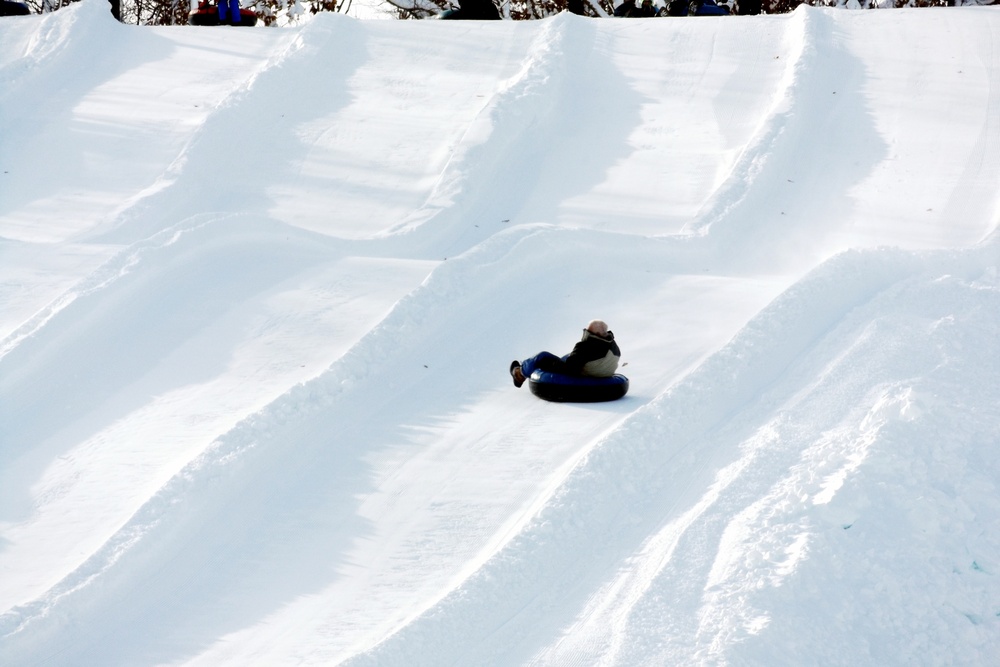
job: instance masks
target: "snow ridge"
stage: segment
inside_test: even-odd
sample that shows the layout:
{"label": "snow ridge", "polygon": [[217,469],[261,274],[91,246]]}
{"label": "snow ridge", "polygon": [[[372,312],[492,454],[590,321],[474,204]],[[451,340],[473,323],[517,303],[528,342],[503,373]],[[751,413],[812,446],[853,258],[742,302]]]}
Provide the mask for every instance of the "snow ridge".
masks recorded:
{"label": "snow ridge", "polygon": [[[992,265],[996,240],[980,251],[927,258],[896,252],[849,253],[825,264],[766,309],[727,346],[666,395],[637,412],[601,441],[517,536],[449,596],[385,642],[347,664],[578,663],[632,664],[638,659],[669,663],[722,660],[741,634],[757,635],[769,622],[750,606],[733,604],[733,569],[740,561],[732,542],[753,553],[787,553],[787,558],[767,564],[769,587],[778,588],[806,556],[813,531],[806,505],[829,506],[846,476],[861,464],[889,424],[917,420],[910,379],[929,369],[887,367],[887,377],[856,371],[884,355],[885,336],[870,332],[872,312],[891,322],[888,306],[908,291],[921,300],[922,284],[933,283],[942,266],[978,277]],[[696,608],[702,620],[689,636],[698,638],[693,645],[661,645],[662,627],[675,628]],[[576,622],[557,611],[577,608],[587,597],[574,582],[604,577],[607,585],[590,599]],[[743,526],[771,506],[771,520],[786,514],[785,524],[769,527],[762,538]],[[797,375],[815,376],[817,363],[825,364],[815,385],[802,388]],[[706,493],[699,498],[690,470],[706,476]],[[913,352],[899,340],[892,356],[903,361]],[[789,471],[790,480],[760,476],[761,470]],[[996,431],[989,415],[977,419],[975,428]],[[761,572],[752,570],[747,592],[756,590]],[[846,275],[856,278],[852,291],[842,283]],[[828,433],[815,444],[808,434]],[[562,637],[547,649],[544,642],[551,637]],[[952,621],[931,617],[923,620],[943,624]],[[806,427],[802,420],[823,419]],[[997,364],[992,354],[985,367]]]}
{"label": "snow ridge", "polygon": [[[991,8],[852,12],[802,7],[790,15],[704,20],[596,21],[567,14],[532,22],[362,21],[326,14],[281,29],[141,28],[113,23],[102,0],[84,0],[53,14],[0,21],[0,118],[6,126],[0,158],[0,663],[22,665],[270,664],[521,665],[989,664],[1000,651],[998,405],[1000,282],[998,220],[997,12]],[[621,344],[630,395],[608,404],[550,404],[512,387],[507,365],[541,349],[564,353],[594,316],[608,321]]]}

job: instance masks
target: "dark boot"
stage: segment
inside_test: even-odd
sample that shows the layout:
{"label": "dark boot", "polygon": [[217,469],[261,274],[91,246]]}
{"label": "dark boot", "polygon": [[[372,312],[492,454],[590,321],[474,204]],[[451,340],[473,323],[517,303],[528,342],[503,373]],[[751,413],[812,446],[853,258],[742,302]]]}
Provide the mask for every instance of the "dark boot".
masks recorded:
{"label": "dark boot", "polygon": [[513,379],[514,387],[520,388],[526,379],[521,370],[520,363],[516,360],[510,363],[510,373]]}

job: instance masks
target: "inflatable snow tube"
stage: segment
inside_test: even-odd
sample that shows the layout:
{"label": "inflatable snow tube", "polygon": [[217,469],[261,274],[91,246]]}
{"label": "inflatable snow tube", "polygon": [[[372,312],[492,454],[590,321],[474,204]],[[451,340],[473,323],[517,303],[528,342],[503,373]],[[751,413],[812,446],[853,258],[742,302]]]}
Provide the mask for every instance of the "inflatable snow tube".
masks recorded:
{"label": "inflatable snow tube", "polygon": [[628,378],[619,374],[604,378],[573,376],[536,370],[529,378],[529,389],[536,396],[547,401],[562,402],[602,402],[620,399],[627,393],[629,386]]}
{"label": "inflatable snow tube", "polygon": [[[207,5],[203,3],[198,9],[194,10],[189,13],[189,24],[197,26],[216,26],[220,25],[218,10],[217,5]],[[240,22],[238,26],[252,27],[256,25],[258,18],[253,10],[240,8]]]}

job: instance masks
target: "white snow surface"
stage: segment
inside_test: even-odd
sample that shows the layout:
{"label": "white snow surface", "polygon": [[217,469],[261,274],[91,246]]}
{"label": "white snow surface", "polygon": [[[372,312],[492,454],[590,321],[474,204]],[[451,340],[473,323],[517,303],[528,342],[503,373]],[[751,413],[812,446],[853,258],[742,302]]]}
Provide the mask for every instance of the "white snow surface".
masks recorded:
{"label": "white snow surface", "polygon": [[[592,20],[566,14],[534,22],[364,21],[327,13],[286,29],[142,28],[114,23],[103,0],[89,0],[49,15],[0,19],[0,665],[997,665],[1000,640],[1000,7],[855,12],[801,7],[790,15],[712,19]],[[550,404],[512,386],[507,365],[543,349],[565,354],[590,318],[606,319],[621,345],[630,394],[612,404]]]}

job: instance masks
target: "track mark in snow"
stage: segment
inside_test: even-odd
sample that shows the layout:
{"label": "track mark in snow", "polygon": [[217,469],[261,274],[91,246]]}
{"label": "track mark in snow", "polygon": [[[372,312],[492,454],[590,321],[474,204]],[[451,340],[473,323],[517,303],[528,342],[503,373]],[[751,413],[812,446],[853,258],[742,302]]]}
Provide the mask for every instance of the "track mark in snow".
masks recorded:
{"label": "track mark in snow", "polygon": [[[634,95],[621,76],[608,62],[613,44],[606,44],[593,25],[566,14],[536,24],[536,32],[519,71],[501,84],[468,127],[425,204],[393,229],[388,241],[402,252],[419,252],[428,257],[451,257],[461,254],[506,227],[520,224],[553,223],[559,218],[562,203],[597,183],[608,163],[616,158],[608,150],[624,151]],[[603,141],[597,146],[562,138],[565,122],[571,118],[579,135],[600,134]],[[609,129],[607,118],[617,115],[616,124]]]}
{"label": "track mark in snow", "polygon": [[[981,129],[963,170],[956,181],[956,185],[941,214],[944,220],[975,220],[988,219],[992,215],[994,222],[987,235],[1000,226],[1000,188],[1000,81],[997,76],[989,74],[1000,71],[1000,35],[993,22],[987,22],[988,34],[982,30],[978,31],[975,51],[979,56],[983,65],[982,76],[985,80],[986,96]],[[992,200],[993,204],[992,210],[981,210],[978,205]],[[974,76],[975,70],[967,75]]]}
{"label": "track mark in snow", "polygon": [[[870,110],[862,89],[865,79],[864,61],[848,50],[838,30],[835,15],[802,7],[789,16],[780,51],[785,73],[774,94],[772,105],[732,166],[726,178],[683,232],[703,236],[736,267],[747,268],[747,246],[769,248],[764,262],[799,274],[829,257],[832,237],[851,227],[854,208],[851,191],[881,159],[885,151],[883,140],[871,127]],[[847,168],[830,171],[814,167],[834,161],[851,165]]]}

